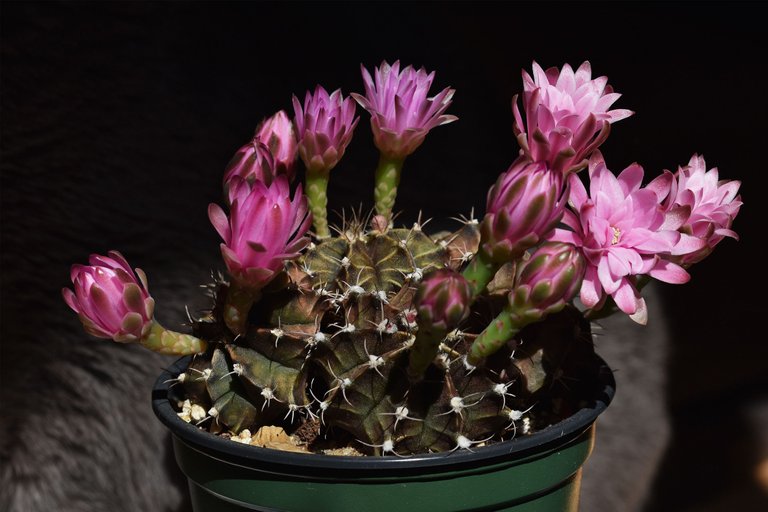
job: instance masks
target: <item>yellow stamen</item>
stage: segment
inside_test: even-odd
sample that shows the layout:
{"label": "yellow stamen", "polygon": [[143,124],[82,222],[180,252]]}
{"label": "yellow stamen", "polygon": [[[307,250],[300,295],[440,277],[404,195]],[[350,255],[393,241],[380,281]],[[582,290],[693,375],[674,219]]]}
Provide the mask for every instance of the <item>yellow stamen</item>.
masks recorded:
{"label": "yellow stamen", "polygon": [[612,226],[611,228],[613,231],[613,237],[611,243],[612,245],[616,245],[619,241],[621,235],[621,231],[617,228]]}

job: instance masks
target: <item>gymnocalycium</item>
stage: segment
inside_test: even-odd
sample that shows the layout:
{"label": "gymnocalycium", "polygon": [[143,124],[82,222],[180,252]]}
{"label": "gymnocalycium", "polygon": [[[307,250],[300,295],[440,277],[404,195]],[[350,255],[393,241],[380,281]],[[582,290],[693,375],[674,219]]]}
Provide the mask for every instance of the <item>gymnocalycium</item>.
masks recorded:
{"label": "gymnocalycium", "polygon": [[[631,110],[609,109],[619,96],[603,77],[593,78],[589,63],[545,70],[534,62],[532,75],[523,72],[523,97],[513,99],[514,131],[521,149],[518,157],[489,190],[483,219],[464,218],[454,233],[427,233],[420,222],[408,227],[396,227],[393,211],[404,161],[420,146],[431,129],[458,119],[447,113],[455,91],[448,87],[429,98],[434,73],[384,62],[372,74],[363,67],[364,93],[347,96],[318,87],[301,101],[294,96],[292,120],[283,110],[262,122],[252,140],[238,150],[224,172],[224,206],[209,205],[210,221],[222,239],[221,252],[228,274],[211,285],[212,305],[193,325],[191,335],[167,330],[156,322],[146,276],[115,251],[72,267],[73,290],[63,289],[63,297],[92,335],[121,342],[135,342],[163,354],[194,355],[187,369],[176,378],[185,406],[179,415],[211,431],[238,437],[265,426],[281,426],[289,433],[301,431],[309,449],[334,441],[370,454],[397,455],[467,449],[529,431],[568,415],[575,405],[569,394],[592,372],[590,321],[620,310],[642,324],[647,316],[641,288],[652,278],[675,284],[689,281],[688,267],[704,258],[725,237],[738,238],[731,227],[741,205],[738,181],[718,181],[718,170],[707,170],[703,157],[695,155],[674,173],[666,171],[642,187],[643,169],[634,163],[615,176],[598,151],[614,123],[632,115]],[[346,215],[340,226],[329,226],[327,185],[355,132],[357,103],[368,111],[379,159],[375,174],[375,211]],[[304,166],[304,183],[295,185],[298,159]]]}

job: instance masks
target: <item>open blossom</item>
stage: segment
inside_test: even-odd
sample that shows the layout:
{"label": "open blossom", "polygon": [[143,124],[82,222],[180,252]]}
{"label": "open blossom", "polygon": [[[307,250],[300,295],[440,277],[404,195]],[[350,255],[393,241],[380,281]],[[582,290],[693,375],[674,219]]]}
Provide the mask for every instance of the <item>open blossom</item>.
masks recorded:
{"label": "open blossom", "polygon": [[149,295],[146,276],[140,269],[132,270],[123,256],[118,251],[110,251],[107,256],[94,254],[89,257],[89,265],[72,265],[71,270],[71,279],[74,285],[74,291],[64,288],[62,292],[65,302],[77,313],[87,332],[95,337],[108,338],[124,343],[137,341],[147,335],[152,325],[155,304],[153,298]]}
{"label": "open blossom", "polygon": [[524,123],[517,101],[517,95],[513,99],[513,109],[516,122],[515,133],[523,151],[534,160],[546,161],[551,170],[568,172],[579,168],[585,160],[608,136],[610,124],[630,116],[634,112],[623,109],[608,110],[610,106],[621,97],[607,83],[607,76],[593,79],[589,62],[585,62],[575,71],[566,63],[561,71],[554,67],[544,71],[537,63],[533,62],[533,77],[523,70],[524,90],[522,100],[525,117]]}
{"label": "open blossom", "polygon": [[251,185],[239,177],[235,177],[230,182],[229,197],[231,208],[229,219],[219,205],[211,204],[208,210],[210,221],[224,241],[221,245],[222,255],[230,274],[241,284],[255,290],[261,289],[282,269],[285,260],[296,258],[308,242],[306,234],[312,218],[308,214],[306,200],[299,185],[292,200],[287,176],[279,176],[268,186],[258,180]]}
{"label": "open blossom", "polygon": [[738,239],[738,235],[731,228],[734,219],[737,215],[742,204],[741,197],[737,195],[741,183],[737,181],[719,180],[717,167],[707,171],[704,157],[697,155],[693,155],[687,166],[680,168],[671,181],[669,194],[665,202],[669,212],[683,212],[677,216],[682,222],[678,229],[682,232],[693,236],[705,242],[703,246],[697,250],[680,256],[680,262],[686,266],[700,261],[711,253],[714,247],[725,237]]}
{"label": "open blossom", "polygon": [[298,146],[293,125],[285,111],[281,110],[262,122],[259,126],[256,131],[255,139],[265,145],[269,150],[274,162],[275,174],[286,174],[291,182],[295,175],[295,164],[297,156]]}
{"label": "open blossom", "polygon": [[342,157],[360,118],[355,116],[356,104],[351,98],[344,99],[339,89],[329,95],[325,89],[318,85],[314,93],[306,92],[303,108],[297,97],[293,97],[298,144],[298,152],[308,170],[314,172],[326,172],[332,169]]}
{"label": "open blossom", "polygon": [[385,155],[391,158],[402,159],[414,152],[423,142],[428,132],[435,127],[455,121],[458,117],[443,114],[452,101],[455,90],[447,87],[433,97],[427,97],[435,75],[434,71],[429,73],[423,68],[417,71],[412,66],[408,66],[401,71],[399,60],[391,65],[384,61],[375,71],[374,76],[361,65],[365,88],[365,96],[352,94],[359,104],[371,114],[371,125],[376,146]]}
{"label": "open blossom", "polygon": [[481,249],[493,262],[504,263],[519,257],[525,250],[537,244],[549,235],[562,217],[567,196],[567,186],[561,174],[549,170],[543,162],[533,162],[522,156],[513,163],[509,170],[501,175],[488,193],[486,213],[481,225]]}
{"label": "open blossom", "polygon": [[591,159],[589,167],[590,187],[589,197],[584,186],[576,175],[570,175],[570,202],[575,211],[566,211],[562,220],[571,230],[557,228],[552,239],[573,244],[583,251],[587,265],[580,292],[581,301],[589,308],[600,308],[608,294],[612,297],[619,308],[640,323],[646,323],[646,304],[634,285],[634,276],[648,275],[665,282],[678,284],[687,282],[690,277],[684,269],[670,260],[670,256],[684,254],[699,246],[697,241],[665,226],[665,215],[660,203],[664,197],[658,194],[654,185],[642,189],[643,168],[636,164],[629,165],[617,178],[608,170],[599,152]]}

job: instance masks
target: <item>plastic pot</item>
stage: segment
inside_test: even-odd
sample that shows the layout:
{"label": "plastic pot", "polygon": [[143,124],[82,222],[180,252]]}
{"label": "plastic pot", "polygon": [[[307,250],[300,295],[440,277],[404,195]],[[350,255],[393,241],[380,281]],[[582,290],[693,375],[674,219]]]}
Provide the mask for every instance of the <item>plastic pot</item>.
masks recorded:
{"label": "plastic pot", "polygon": [[176,460],[188,480],[194,510],[224,512],[249,510],[307,512],[329,511],[338,512],[406,512],[495,511],[536,512],[577,511],[582,466],[591,452],[594,441],[594,423],[597,417],[610,404],[616,386],[612,373],[602,360],[599,382],[590,404],[565,420],[530,435],[483,447],[438,454],[429,454],[407,457],[347,457],[292,453],[244,445],[214,436],[179,419],[169,401],[167,380],[187,368],[188,358],[182,358],[172,368],[160,375],[153,389],[153,409],[160,420],[171,430]]}

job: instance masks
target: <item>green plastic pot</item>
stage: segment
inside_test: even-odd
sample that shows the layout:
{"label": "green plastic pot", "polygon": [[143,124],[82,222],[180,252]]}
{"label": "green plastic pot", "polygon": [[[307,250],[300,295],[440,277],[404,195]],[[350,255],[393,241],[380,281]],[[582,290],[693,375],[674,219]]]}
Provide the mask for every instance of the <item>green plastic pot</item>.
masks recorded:
{"label": "green plastic pot", "polygon": [[153,390],[153,409],[160,420],[171,430],[176,460],[188,479],[194,512],[226,512],[246,510],[292,512],[393,512],[509,511],[520,512],[546,512],[577,511],[582,466],[591,452],[594,442],[594,421],[609,404],[615,391],[615,382],[607,365],[601,360],[600,378],[590,404],[567,419],[534,434],[483,447],[438,454],[428,454],[403,458],[394,456],[378,457],[344,457],[285,452],[239,444],[210,434],[178,418],[168,399],[168,380],[187,368],[188,358],[183,358],[159,377]]}

